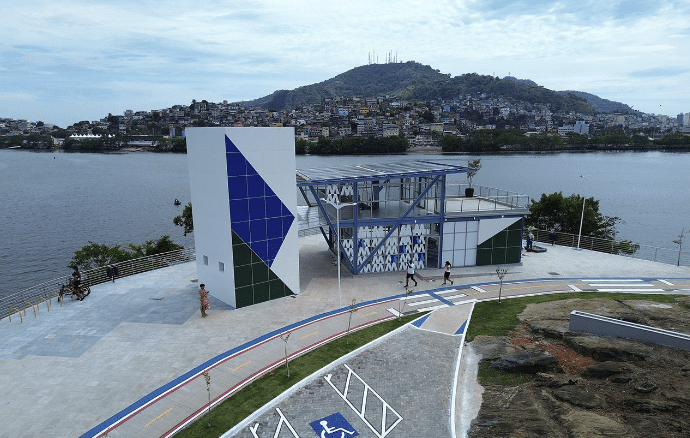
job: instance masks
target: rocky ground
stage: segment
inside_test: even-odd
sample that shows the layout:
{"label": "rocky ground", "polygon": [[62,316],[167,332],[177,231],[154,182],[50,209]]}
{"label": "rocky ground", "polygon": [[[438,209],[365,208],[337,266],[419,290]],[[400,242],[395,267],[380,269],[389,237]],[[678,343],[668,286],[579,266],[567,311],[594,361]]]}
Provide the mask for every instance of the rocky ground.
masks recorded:
{"label": "rocky ground", "polygon": [[468,433],[469,438],[524,437],[566,437],[570,438],[619,437],[661,438],[670,437],[690,437],[690,351],[666,347],[624,339],[599,337],[568,331],[569,315],[572,309],[690,334],[690,297],[684,297],[671,305],[639,300],[616,301],[605,299],[588,300],[576,299],[529,305],[519,317],[521,324],[506,337],[477,336],[471,344],[493,368],[534,377],[533,381],[515,386],[485,386],[481,408]]}

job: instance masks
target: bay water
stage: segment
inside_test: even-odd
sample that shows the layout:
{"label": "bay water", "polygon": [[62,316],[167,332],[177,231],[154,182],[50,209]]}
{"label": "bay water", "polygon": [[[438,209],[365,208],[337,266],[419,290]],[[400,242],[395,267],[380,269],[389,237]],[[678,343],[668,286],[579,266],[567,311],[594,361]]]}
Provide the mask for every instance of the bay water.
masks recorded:
{"label": "bay water", "polygon": [[[140,152],[111,154],[47,152],[0,150],[0,297],[70,273],[68,266],[74,252],[91,242],[110,245],[140,244],[167,234],[174,242],[187,246],[193,245],[193,234],[184,237],[182,228],[174,226],[172,220],[190,199],[187,157],[181,154],[159,154]],[[662,152],[592,152],[588,153],[569,153],[490,155],[481,156],[483,167],[474,179],[475,184],[514,191],[538,199],[544,193],[562,192],[566,196],[574,193],[599,200],[603,215],[622,217],[624,222],[617,226],[619,239],[628,239],[644,245],[678,249],[674,243],[683,228],[690,229],[690,154]],[[423,160],[464,165],[475,156],[412,153],[398,156],[297,156],[297,168],[325,167],[376,162],[381,163],[414,160]],[[465,183],[465,175],[457,175],[451,182]],[[174,199],[180,199],[182,206],[173,205]]]}

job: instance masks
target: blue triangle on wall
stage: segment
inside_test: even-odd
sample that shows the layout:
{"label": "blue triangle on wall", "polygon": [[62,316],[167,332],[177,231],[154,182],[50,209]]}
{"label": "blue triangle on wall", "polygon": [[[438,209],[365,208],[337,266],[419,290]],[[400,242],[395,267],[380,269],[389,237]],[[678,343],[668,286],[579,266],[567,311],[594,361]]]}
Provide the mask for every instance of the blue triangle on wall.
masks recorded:
{"label": "blue triangle on wall", "polygon": [[[294,221],[295,217],[229,138],[225,136],[228,179],[228,185],[231,209],[231,220],[239,219],[239,223],[232,222],[231,228],[267,265],[271,266],[288,232]],[[279,228],[276,219],[280,220],[281,225]],[[237,187],[242,184],[247,188]],[[233,209],[243,209],[240,211],[233,211]],[[279,229],[283,234],[277,235]],[[275,243],[279,239],[280,244]]]}

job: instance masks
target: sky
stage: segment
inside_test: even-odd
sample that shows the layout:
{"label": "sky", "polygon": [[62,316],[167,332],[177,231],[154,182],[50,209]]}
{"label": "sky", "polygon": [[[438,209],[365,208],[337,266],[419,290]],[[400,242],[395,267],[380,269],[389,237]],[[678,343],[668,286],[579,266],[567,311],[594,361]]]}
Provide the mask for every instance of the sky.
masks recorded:
{"label": "sky", "polygon": [[463,1],[379,0],[330,0],[176,1],[29,0],[4,4],[0,21],[0,117],[52,123],[64,127],[83,120],[92,121],[127,110],[148,111],[204,99],[212,102],[252,100],[282,89],[291,89],[323,81],[373,60],[383,64],[389,52],[400,61],[415,61],[454,76],[470,73],[529,79],[551,90],[579,90],[624,103],[646,113],[673,115],[690,112],[690,0],[627,1],[573,0],[553,1],[467,0]]}

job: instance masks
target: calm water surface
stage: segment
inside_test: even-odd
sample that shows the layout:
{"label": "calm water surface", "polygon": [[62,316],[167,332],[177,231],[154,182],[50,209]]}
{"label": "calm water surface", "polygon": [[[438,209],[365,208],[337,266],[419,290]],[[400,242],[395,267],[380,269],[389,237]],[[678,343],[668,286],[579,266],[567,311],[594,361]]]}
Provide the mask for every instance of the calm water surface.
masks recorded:
{"label": "calm water surface", "polygon": [[[186,155],[139,153],[120,154],[54,153],[0,150],[0,195],[3,201],[0,217],[2,236],[0,243],[0,296],[70,273],[67,266],[75,251],[91,242],[114,245],[140,244],[167,234],[178,244],[193,245],[193,235],[182,237],[182,228],[172,225],[172,218],[182,211],[172,203],[176,197],[186,205],[190,197]],[[604,215],[621,217],[625,222],[617,226],[620,239],[630,239],[642,244],[671,248],[682,228],[690,229],[690,154],[655,152],[644,153],[622,152],[577,153],[482,156],[483,167],[475,178],[474,183],[527,194],[536,199],[543,193],[563,192],[565,196],[576,193],[600,200],[600,209]],[[423,159],[466,165],[468,157],[419,154],[398,156],[371,156],[335,157],[297,156],[297,167],[302,168]],[[465,177],[457,177],[457,182],[465,182]]]}
{"label": "calm water surface", "polygon": [[0,193],[4,207],[0,212],[0,222],[2,226],[2,242],[0,246],[0,294],[6,294],[71,273],[67,267],[75,251],[91,242],[110,245],[140,244],[167,234],[178,244],[193,245],[193,236],[182,237],[183,229],[173,225],[172,220],[182,209],[173,205],[175,197],[185,204],[190,198],[186,155],[141,153],[122,154],[54,153],[0,150]]}

